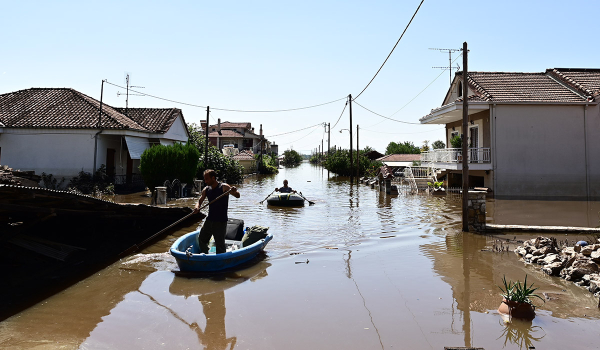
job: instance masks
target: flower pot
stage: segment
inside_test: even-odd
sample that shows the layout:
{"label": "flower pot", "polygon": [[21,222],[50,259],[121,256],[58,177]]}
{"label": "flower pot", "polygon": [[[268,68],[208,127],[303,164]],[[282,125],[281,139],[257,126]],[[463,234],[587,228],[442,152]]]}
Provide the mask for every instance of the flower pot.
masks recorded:
{"label": "flower pot", "polygon": [[445,189],[437,188],[439,189],[434,189],[432,193],[435,196],[445,196],[446,194],[446,193]]}
{"label": "flower pot", "polygon": [[498,307],[498,312],[503,315],[506,315],[512,318],[518,318],[527,320],[531,320],[535,318],[535,307],[528,303],[522,303],[511,301],[507,301],[504,297],[503,300],[499,308]]}

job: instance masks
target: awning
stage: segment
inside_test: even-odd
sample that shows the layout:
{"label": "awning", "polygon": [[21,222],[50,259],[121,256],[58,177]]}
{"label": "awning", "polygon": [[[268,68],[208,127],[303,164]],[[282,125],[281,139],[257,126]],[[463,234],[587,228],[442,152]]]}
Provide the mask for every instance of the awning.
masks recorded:
{"label": "awning", "polygon": [[144,138],[128,136],[125,137],[126,142],[131,159],[140,159],[142,154],[146,149],[150,148],[150,144],[148,139]]}

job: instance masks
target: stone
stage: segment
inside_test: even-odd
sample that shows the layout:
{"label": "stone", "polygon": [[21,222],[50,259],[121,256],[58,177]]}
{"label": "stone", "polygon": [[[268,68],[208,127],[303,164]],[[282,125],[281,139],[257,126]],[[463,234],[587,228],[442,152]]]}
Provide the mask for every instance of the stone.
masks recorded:
{"label": "stone", "polygon": [[590,256],[593,251],[594,253],[592,246],[583,246],[585,247],[581,247],[581,249],[580,253],[584,255],[585,256]]}
{"label": "stone", "polygon": [[590,256],[593,261],[597,263],[600,263],[600,250],[599,250],[591,253]]}
{"label": "stone", "polygon": [[524,248],[520,246],[515,249],[515,253],[516,253],[521,256],[525,256],[527,254],[527,250]]}
{"label": "stone", "polygon": [[581,279],[584,276],[588,274],[593,274],[597,273],[599,269],[597,264],[589,260],[585,259],[577,259],[570,268],[566,269],[567,274],[571,278],[567,280],[572,280],[576,281]]}
{"label": "stone", "polygon": [[593,293],[595,293],[600,292],[600,280],[590,280],[588,290]]}
{"label": "stone", "polygon": [[538,260],[541,260],[542,256],[533,256],[530,261],[532,263],[538,263]]}
{"label": "stone", "polygon": [[561,254],[565,255],[570,256],[574,254],[575,254],[575,252],[574,247],[566,247],[562,249]]}
{"label": "stone", "polygon": [[544,265],[553,264],[551,263],[560,262],[562,266],[562,262],[558,254],[548,254],[545,258],[541,259]]}
{"label": "stone", "polygon": [[553,262],[555,263],[548,264],[543,267],[542,270],[545,273],[552,276],[558,276],[562,269],[562,263],[560,262]]}
{"label": "stone", "polygon": [[577,245],[573,247],[575,252],[579,253],[580,252],[582,247],[578,245]]}
{"label": "stone", "polygon": [[525,257],[526,260],[529,260],[534,257],[533,256],[532,254],[527,254]]}

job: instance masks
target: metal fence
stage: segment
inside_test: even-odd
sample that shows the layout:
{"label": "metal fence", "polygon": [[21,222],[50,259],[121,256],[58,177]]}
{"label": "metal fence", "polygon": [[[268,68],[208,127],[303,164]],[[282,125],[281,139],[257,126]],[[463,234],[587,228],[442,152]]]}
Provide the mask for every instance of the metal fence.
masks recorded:
{"label": "metal fence", "polygon": [[[421,152],[421,162],[457,163],[462,162],[462,149],[458,148],[447,148],[443,149],[438,149],[431,151]],[[468,163],[491,163],[491,148],[468,148]]]}

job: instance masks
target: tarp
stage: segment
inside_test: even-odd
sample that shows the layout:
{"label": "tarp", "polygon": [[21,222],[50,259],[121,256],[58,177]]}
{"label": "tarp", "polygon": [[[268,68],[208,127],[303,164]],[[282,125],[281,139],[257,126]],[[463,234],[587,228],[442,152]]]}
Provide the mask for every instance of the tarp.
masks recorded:
{"label": "tarp", "polygon": [[146,149],[150,148],[150,144],[147,138],[143,138],[130,136],[125,136],[126,142],[131,159],[140,159],[142,154]]}

